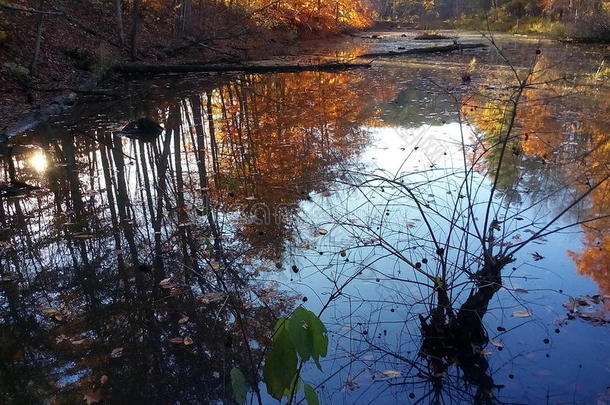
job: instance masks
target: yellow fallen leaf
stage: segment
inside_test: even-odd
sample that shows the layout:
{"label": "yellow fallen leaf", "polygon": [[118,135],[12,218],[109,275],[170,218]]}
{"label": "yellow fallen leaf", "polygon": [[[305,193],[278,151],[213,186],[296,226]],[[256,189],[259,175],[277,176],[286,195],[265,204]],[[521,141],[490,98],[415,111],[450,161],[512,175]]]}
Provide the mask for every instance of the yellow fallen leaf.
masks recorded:
{"label": "yellow fallen leaf", "polygon": [[318,233],[321,235],[326,235],[328,234],[328,230],[322,228],[318,230]]}
{"label": "yellow fallen leaf", "polygon": [[194,343],[192,339],[189,337],[185,337],[183,341],[184,345],[189,346],[187,345],[192,345]]}

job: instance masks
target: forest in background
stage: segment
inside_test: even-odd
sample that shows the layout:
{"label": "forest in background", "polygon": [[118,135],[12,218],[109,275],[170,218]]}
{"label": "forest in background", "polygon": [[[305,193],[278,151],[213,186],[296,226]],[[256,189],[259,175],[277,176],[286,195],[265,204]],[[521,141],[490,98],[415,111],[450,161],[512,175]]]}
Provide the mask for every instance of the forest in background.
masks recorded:
{"label": "forest in background", "polygon": [[544,34],[554,38],[590,42],[610,42],[610,1],[606,0],[374,0],[374,8],[378,13],[379,19],[414,23],[421,27],[439,27],[468,29],[508,31],[527,34],[532,33]]}
{"label": "forest in background", "polygon": [[220,63],[269,58],[298,52],[296,45],[300,39],[322,38],[352,30],[372,28],[411,28],[428,29],[453,28],[538,33],[561,39],[597,42],[610,41],[610,1],[606,0],[224,0],[54,0],[0,0],[0,95],[0,129],[7,127],[15,117],[54,97],[57,92],[99,82],[117,62],[126,61],[161,63],[175,62]]}

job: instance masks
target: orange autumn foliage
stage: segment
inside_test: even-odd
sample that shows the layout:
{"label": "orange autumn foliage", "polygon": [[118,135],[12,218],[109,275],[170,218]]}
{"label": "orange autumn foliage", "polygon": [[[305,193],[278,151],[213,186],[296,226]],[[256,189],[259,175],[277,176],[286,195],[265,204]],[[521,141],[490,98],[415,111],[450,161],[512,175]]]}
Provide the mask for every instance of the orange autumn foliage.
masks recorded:
{"label": "orange autumn foliage", "polygon": [[259,255],[275,260],[281,257],[285,240],[293,238],[291,224],[301,202],[313,193],[324,193],[334,177],[333,168],[358,155],[366,146],[369,136],[366,127],[377,126],[376,109],[367,94],[374,93],[391,94],[386,85],[367,83],[363,76],[355,72],[332,73],[305,72],[297,74],[278,75],[272,79],[267,76],[250,76],[239,86],[223,86],[214,94],[213,113],[219,117],[217,130],[220,178],[211,184],[212,192],[225,209],[246,213],[240,220],[239,238],[255,248]]}
{"label": "orange autumn foliage", "polygon": [[362,0],[282,0],[278,1],[260,0],[238,0],[237,4],[246,9],[246,13],[250,14],[255,22],[263,26],[270,28],[293,29],[315,31],[330,31],[335,32],[345,28],[364,28],[372,23],[371,17],[372,13]]}

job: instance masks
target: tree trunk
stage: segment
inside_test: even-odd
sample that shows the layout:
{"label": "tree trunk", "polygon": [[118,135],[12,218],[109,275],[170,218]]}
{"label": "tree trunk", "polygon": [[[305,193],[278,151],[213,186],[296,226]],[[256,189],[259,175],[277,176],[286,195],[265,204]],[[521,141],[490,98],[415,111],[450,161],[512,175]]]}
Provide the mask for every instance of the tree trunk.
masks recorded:
{"label": "tree trunk", "polygon": [[[44,17],[44,13],[39,13],[37,16],[37,26],[36,41],[34,51],[34,53],[30,67],[30,73],[33,77],[37,72],[37,66],[42,40],[43,25]],[[39,10],[43,10],[45,0],[40,0],[39,5]]]}
{"label": "tree trunk", "polygon": [[114,0],[115,8],[117,23],[118,37],[120,46],[124,48],[125,42],[124,29],[122,15],[122,0]]}
{"label": "tree trunk", "polygon": [[179,32],[180,36],[188,35],[191,31],[192,21],[192,0],[182,0],[181,5],[182,5],[180,27]]}
{"label": "tree trunk", "polygon": [[137,40],[139,28],[141,21],[140,15],[141,11],[141,0],[133,0],[132,20],[131,41],[131,60],[134,61],[137,59]]}

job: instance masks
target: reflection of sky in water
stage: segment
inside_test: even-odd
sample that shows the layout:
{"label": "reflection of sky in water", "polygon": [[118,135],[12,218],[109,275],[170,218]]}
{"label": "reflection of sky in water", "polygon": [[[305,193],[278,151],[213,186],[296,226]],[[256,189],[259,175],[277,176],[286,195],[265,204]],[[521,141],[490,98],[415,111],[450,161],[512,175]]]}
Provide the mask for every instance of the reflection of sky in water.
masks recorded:
{"label": "reflection of sky in water", "polygon": [[58,377],[55,383],[58,388],[64,388],[68,386],[76,383],[89,374],[92,370],[85,369],[77,370],[76,372],[72,372],[72,369],[76,367],[77,364],[74,362],[70,362],[52,371],[52,375],[57,375]]}
{"label": "reflection of sky in water", "polygon": [[[419,391],[410,379],[378,380],[379,373],[389,369],[407,373],[408,363],[369,352],[363,336],[408,358],[416,360],[420,342],[418,314],[427,311],[418,300],[426,300],[419,285],[393,280],[397,278],[426,282],[417,273],[379,247],[367,246],[352,248],[360,235],[349,224],[356,219],[372,226],[371,217],[382,218],[384,209],[390,210],[391,221],[413,226],[413,240],[424,226],[414,218],[414,207],[403,200],[384,205],[382,196],[372,192],[358,192],[349,187],[336,186],[330,196],[314,195],[313,200],[302,204],[304,218],[310,223],[309,232],[317,241],[314,249],[292,252],[300,274],[294,274],[287,270],[276,277],[289,290],[295,289],[309,298],[306,307],[315,311],[320,309],[329,297],[332,285],[339,285],[357,273],[363,271],[326,312],[324,318],[331,337],[331,356],[323,363],[325,372],[308,369],[304,378],[316,382],[328,377],[321,395],[329,403],[374,403],[402,401],[410,393]],[[499,391],[500,399],[520,403],[531,403],[544,400],[547,389],[557,398],[566,398],[577,392],[578,397],[593,401],[604,386],[610,366],[607,356],[599,354],[608,352],[607,328],[593,328],[579,321],[571,321],[566,326],[559,323],[566,311],[562,306],[569,296],[589,294],[597,290],[595,283],[587,277],[577,275],[566,249],[579,250],[581,234],[577,227],[529,245],[518,254],[516,262],[505,269],[504,288],[492,300],[484,321],[491,338],[505,346],[501,351],[488,344],[490,372],[496,384],[504,386]],[[439,127],[426,126],[416,129],[390,128],[370,128],[375,140],[363,155],[362,161],[373,171],[381,168],[390,177],[402,172],[427,170],[433,162],[436,168],[459,169],[463,162],[459,124],[450,124]],[[410,240],[393,233],[384,236],[415,260],[420,260],[414,250],[409,252]],[[453,191],[453,182],[430,188],[437,202],[447,198],[447,187]],[[523,214],[525,220],[549,218],[549,214],[535,211]],[[525,308],[535,315],[529,318],[515,318],[512,313]],[[353,380],[358,389],[335,390]],[[534,252],[545,256],[541,262],[533,261]],[[320,227],[330,232],[323,236],[316,235]],[[579,358],[567,358],[565,353],[576,353]],[[373,207],[378,202],[382,207],[381,214]],[[479,197],[484,200],[489,191],[483,191]],[[549,377],[554,383],[543,387]],[[509,332],[497,331],[497,327],[504,327]],[[476,181],[489,182],[477,175]],[[399,386],[390,388],[389,381]],[[345,225],[336,225],[337,219]],[[587,370],[581,368],[585,362]]]}

